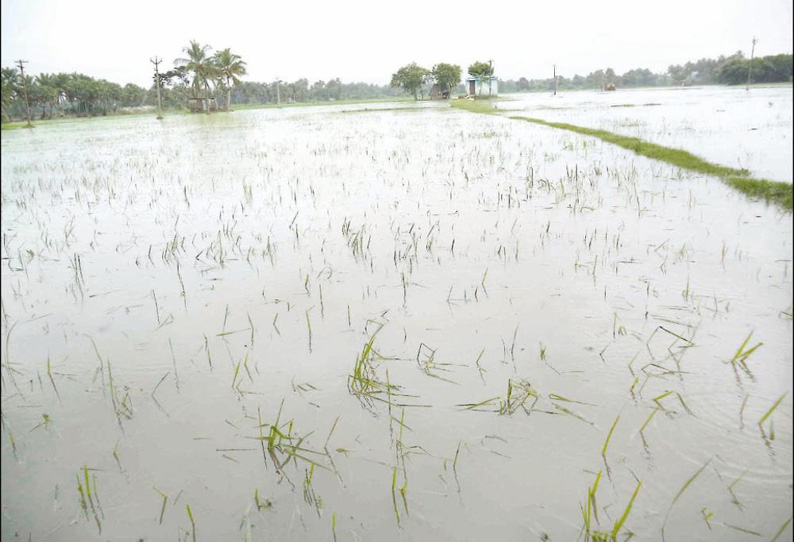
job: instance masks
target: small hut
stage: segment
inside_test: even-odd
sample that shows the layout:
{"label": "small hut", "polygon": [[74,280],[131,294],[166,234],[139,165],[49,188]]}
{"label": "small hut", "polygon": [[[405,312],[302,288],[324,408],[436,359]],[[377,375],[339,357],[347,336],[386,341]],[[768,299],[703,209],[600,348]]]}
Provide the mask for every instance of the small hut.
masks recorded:
{"label": "small hut", "polygon": [[471,96],[498,96],[498,79],[494,76],[481,77],[479,76],[471,76],[466,79],[466,86],[467,94]]}
{"label": "small hut", "polygon": [[433,100],[448,99],[450,96],[450,92],[444,89],[438,84],[434,84],[430,91],[430,99]]}
{"label": "small hut", "polygon": [[189,98],[187,105],[188,109],[192,112],[202,112],[213,111],[217,111],[218,107],[215,98]]}

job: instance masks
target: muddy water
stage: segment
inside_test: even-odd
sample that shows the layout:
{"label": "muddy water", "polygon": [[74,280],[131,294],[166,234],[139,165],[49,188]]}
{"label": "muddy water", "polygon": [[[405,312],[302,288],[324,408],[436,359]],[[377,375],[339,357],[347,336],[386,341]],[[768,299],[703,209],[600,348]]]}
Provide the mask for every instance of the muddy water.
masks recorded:
{"label": "muddy water", "polygon": [[[498,117],[473,115],[439,105],[420,111],[343,112],[356,106],[246,111],[225,115],[114,119],[60,124],[2,133],[3,327],[2,537],[43,540],[140,539],[192,539],[191,511],[197,540],[437,540],[529,539],[574,540],[580,535],[588,489],[602,471],[590,530],[612,531],[639,482],[643,482],[622,531],[639,540],[668,540],[745,540],[750,530],[770,539],[790,516],[792,501],[792,215],[746,198],[712,178],[691,176],[593,139]],[[375,331],[371,379],[394,387],[374,400],[349,391],[355,363]],[[741,364],[730,361],[751,332],[744,353],[761,343]],[[285,437],[267,447],[274,423]],[[783,400],[759,429],[758,422],[783,394]],[[610,428],[619,415],[604,458],[601,453]]]}
{"label": "muddy water", "polygon": [[555,122],[563,122],[605,130],[688,151],[712,162],[739,169],[746,168],[758,177],[791,183],[794,165],[792,150],[792,86],[753,87],[749,92],[742,87],[689,87],[669,89],[623,89],[613,92],[567,92],[552,96],[544,93],[509,95],[509,101],[498,105],[504,108],[517,108],[529,116]]}

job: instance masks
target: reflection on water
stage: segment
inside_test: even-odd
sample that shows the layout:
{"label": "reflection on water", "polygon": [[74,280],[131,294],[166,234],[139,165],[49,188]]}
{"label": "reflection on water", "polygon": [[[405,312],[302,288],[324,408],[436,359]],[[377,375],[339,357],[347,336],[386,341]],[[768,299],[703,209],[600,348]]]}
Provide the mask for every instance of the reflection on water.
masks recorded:
{"label": "reflection on water", "polygon": [[[427,110],[338,114],[354,106],[248,111],[225,114],[73,122],[2,134],[2,429],[2,539],[71,540],[132,538],[223,540],[392,540],[577,539],[588,492],[602,471],[590,530],[611,531],[640,479],[642,484],[625,526],[637,540],[678,540],[744,540],[750,530],[770,539],[790,515],[792,500],[792,215],[743,197],[715,179],[693,176],[589,138],[498,117],[468,114],[438,104]],[[639,106],[619,113],[644,121]],[[708,465],[677,499],[681,487],[706,463]]]}

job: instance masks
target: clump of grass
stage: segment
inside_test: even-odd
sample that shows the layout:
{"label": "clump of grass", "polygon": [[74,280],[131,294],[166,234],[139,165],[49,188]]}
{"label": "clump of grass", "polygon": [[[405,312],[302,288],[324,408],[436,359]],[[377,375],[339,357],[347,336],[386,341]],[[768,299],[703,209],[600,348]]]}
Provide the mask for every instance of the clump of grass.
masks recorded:
{"label": "clump of grass", "polygon": [[[261,414],[258,415],[259,422],[257,426],[260,435],[253,437],[246,437],[259,440],[262,445],[264,458],[269,456],[273,462],[278,473],[283,474],[283,468],[291,461],[295,461],[296,466],[298,459],[312,465],[328,470],[329,468],[308,457],[308,453],[319,457],[326,456],[330,459],[330,454],[326,451],[316,451],[303,446],[303,442],[309,435],[300,436],[293,430],[293,419],[281,423],[281,417],[283,409],[283,399],[274,423],[269,424],[261,422]],[[266,426],[268,430],[266,435],[263,430]]]}
{"label": "clump of grass", "polygon": [[315,464],[313,462],[305,472],[305,476],[303,486],[303,494],[305,502],[315,508],[319,518],[321,516],[322,504],[322,500],[316,493],[312,484]]}
{"label": "clump of grass", "polygon": [[437,379],[452,383],[456,383],[437,374],[438,371],[447,372],[451,371],[445,367],[452,364],[446,363],[439,363],[435,361],[436,349],[432,349],[424,343],[420,343],[420,346],[417,352],[416,360],[421,370],[427,375]]}
{"label": "clump of grass", "polygon": [[381,381],[376,370],[376,360],[384,358],[374,348],[375,338],[384,325],[380,325],[376,331],[372,334],[355,361],[353,372],[348,377],[348,391],[355,396],[367,407],[372,407],[375,401],[386,402],[391,408],[392,402],[392,395],[401,395],[396,393],[401,387],[390,383],[388,377],[386,382]]}
{"label": "clump of grass", "polygon": [[586,502],[584,506],[579,505],[581,509],[586,537],[591,534],[591,525],[593,517],[597,522],[597,512],[596,493],[601,478],[602,472],[600,469],[592,486],[588,486]]}
{"label": "clump of grass", "polygon": [[[539,394],[531,385],[527,380],[515,380],[509,379],[505,398],[500,400],[499,415],[511,415],[521,407],[528,415],[532,408],[539,398]],[[528,409],[524,403],[531,398],[535,399]]]}

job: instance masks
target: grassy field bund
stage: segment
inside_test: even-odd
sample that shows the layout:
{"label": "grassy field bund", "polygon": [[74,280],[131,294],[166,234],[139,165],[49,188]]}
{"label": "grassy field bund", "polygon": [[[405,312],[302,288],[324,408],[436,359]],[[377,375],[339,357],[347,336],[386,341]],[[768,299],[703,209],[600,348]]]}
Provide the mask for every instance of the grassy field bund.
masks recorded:
{"label": "grassy field bund", "polygon": [[[606,131],[563,123],[551,122],[540,119],[521,116],[509,116],[509,118],[573,132],[594,137],[632,151],[639,155],[664,162],[694,172],[717,177],[730,186],[751,197],[763,199],[787,210],[792,210],[792,187],[789,183],[753,178],[747,170],[728,167],[711,163],[682,149],[671,148],[648,142],[635,137],[629,137]],[[507,109],[497,109],[488,100],[456,100],[451,102],[452,106],[469,112],[485,114],[497,114],[511,111]]]}

